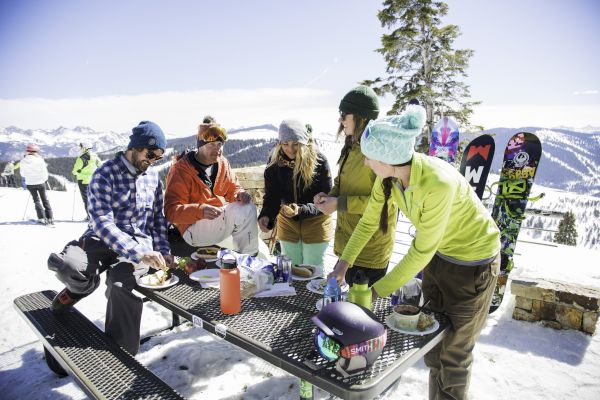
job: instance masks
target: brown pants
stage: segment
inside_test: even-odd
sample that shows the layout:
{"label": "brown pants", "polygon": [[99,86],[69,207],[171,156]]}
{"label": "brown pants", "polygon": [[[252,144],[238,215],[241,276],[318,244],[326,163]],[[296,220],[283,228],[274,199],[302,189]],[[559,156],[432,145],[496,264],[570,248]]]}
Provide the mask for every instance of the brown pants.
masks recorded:
{"label": "brown pants", "polygon": [[435,256],[424,270],[422,289],[425,299],[431,299],[430,308],[436,311],[445,313],[451,321],[451,328],[447,336],[424,357],[425,364],[430,368],[429,385],[429,399],[467,399],[473,357],[472,352],[476,341],[486,321],[500,266],[500,257],[498,256],[490,263],[477,266],[463,266],[454,264]]}

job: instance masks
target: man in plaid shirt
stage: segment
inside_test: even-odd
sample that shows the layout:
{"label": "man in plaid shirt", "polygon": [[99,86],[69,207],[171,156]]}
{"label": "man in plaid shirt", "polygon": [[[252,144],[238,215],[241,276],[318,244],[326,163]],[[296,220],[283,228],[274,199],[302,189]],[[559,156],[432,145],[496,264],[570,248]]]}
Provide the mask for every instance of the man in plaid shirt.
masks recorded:
{"label": "man in plaid shirt", "polygon": [[107,305],[105,331],[122,347],[135,356],[139,348],[142,300],[131,292],[136,284],[136,277],[146,273],[149,266],[157,269],[170,267],[173,263],[167,238],[167,223],[163,214],[163,187],[156,170],[147,168],[154,162],[162,158],[166,147],[166,139],[159,126],[149,121],[143,121],[133,129],[127,150],[117,154],[115,158],[104,163],[94,172],[88,188],[88,206],[90,217],[89,226],[79,240],[70,242],[60,254],[50,254],[48,266],[66,286],[53,300],[52,309],[54,313],[66,312],[74,304],[94,291],[100,283],[100,273],[107,271],[106,289]]}

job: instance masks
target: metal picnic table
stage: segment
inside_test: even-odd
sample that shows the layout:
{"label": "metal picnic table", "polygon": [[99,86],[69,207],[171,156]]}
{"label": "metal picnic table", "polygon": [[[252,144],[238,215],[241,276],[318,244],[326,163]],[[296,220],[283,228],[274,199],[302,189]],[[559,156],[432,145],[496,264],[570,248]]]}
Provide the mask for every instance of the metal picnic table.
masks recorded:
{"label": "metal picnic table", "polygon": [[[366,399],[375,397],[399,379],[403,373],[443,339],[449,327],[449,320],[442,314],[434,314],[441,327],[435,332],[422,336],[404,334],[388,329],[387,344],[374,364],[362,372],[346,378],[335,369],[335,362],[329,362],[320,357],[314,348],[313,335],[315,327],[310,318],[318,312],[314,306],[321,296],[306,289],[307,281],[293,281],[297,295],[291,296],[243,299],[240,314],[226,315],[220,311],[219,290],[204,288],[197,282],[192,280],[180,269],[173,273],[178,276],[179,282],[175,285],[164,289],[156,290],[138,286],[136,290],[155,302],[208,331],[290,373],[336,396],[346,399]],[[373,311],[382,323],[391,311],[390,298],[380,298],[374,303]]]}

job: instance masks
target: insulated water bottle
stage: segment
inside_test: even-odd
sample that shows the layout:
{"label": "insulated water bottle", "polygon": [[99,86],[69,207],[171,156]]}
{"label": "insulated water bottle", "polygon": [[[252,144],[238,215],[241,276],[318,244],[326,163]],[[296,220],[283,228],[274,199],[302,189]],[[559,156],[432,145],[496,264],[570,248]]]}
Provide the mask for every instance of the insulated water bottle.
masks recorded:
{"label": "insulated water bottle", "polygon": [[235,261],[226,260],[228,261],[222,261],[221,269],[219,273],[220,277],[220,305],[221,311],[225,314],[235,314],[241,311],[240,273],[236,261]]}
{"label": "insulated water bottle", "polygon": [[348,301],[362,306],[366,308],[371,309],[372,305],[372,294],[370,289],[368,285],[368,278],[362,270],[359,270],[354,277],[354,282],[349,291],[348,296]]}

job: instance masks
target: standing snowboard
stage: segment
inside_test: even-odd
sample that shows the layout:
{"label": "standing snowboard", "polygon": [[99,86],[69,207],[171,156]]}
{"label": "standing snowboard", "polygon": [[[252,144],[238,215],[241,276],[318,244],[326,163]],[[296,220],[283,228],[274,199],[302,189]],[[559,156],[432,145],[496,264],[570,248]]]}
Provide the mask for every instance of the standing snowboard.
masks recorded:
{"label": "standing snowboard", "polygon": [[501,304],[508,276],[513,266],[513,258],[515,246],[525,212],[533,182],[542,153],[542,146],[536,135],[525,132],[521,132],[512,136],[506,147],[496,195],[492,215],[500,231],[501,237],[501,266],[497,284],[490,309],[490,313],[496,310]]}
{"label": "standing snowboard", "polygon": [[486,184],[488,174],[491,167],[495,149],[495,142],[491,135],[484,134],[473,139],[466,147],[463,154],[460,167],[460,173],[464,176],[475,191],[480,200],[482,199]]}
{"label": "standing snowboard", "polygon": [[450,163],[454,162],[459,142],[459,126],[451,117],[443,117],[435,125],[431,133],[429,155],[440,158]]}

